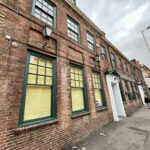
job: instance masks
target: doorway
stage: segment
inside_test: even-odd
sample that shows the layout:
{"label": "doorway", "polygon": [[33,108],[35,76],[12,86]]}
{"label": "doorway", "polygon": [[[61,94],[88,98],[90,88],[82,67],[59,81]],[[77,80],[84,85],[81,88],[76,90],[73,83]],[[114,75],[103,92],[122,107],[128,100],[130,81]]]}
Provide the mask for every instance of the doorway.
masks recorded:
{"label": "doorway", "polygon": [[126,117],[126,115],[124,107],[122,98],[119,85],[120,80],[119,77],[116,76],[111,74],[109,74],[106,76],[107,80],[108,89],[110,97],[112,109],[114,118],[114,121],[118,121],[120,120],[119,117]]}

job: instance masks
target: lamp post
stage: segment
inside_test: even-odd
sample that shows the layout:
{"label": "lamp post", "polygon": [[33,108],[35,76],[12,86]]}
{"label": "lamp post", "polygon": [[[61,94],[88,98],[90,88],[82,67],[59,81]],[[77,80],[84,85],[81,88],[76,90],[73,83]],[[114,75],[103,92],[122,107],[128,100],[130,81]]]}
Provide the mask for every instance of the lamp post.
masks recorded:
{"label": "lamp post", "polygon": [[146,39],[145,34],[144,36],[144,31],[148,30],[149,28],[150,30],[150,26],[147,27],[147,28],[141,31],[143,37],[147,47],[150,53],[150,48]]}

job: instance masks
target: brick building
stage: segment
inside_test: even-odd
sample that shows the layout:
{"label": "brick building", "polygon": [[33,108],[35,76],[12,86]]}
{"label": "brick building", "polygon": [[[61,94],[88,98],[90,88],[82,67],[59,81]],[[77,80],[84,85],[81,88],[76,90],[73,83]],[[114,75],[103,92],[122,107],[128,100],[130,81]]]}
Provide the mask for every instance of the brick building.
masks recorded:
{"label": "brick building", "polygon": [[[143,78],[137,75],[141,73],[138,67],[133,65],[116,47],[105,38],[105,33],[98,28],[94,23],[90,21],[88,17],[70,0],[25,0],[0,0],[0,61],[0,81],[1,85],[0,92],[0,148],[10,150],[30,149],[53,150],[65,149],[89,135],[112,121],[119,121],[120,116],[126,117],[126,115],[142,104],[141,97],[139,92],[137,83],[143,82]],[[42,32],[45,26],[52,29],[52,34],[47,44]]]}
{"label": "brick building", "polygon": [[140,68],[142,72],[145,82],[149,90],[150,93],[150,70],[147,66],[143,65],[140,65]]}

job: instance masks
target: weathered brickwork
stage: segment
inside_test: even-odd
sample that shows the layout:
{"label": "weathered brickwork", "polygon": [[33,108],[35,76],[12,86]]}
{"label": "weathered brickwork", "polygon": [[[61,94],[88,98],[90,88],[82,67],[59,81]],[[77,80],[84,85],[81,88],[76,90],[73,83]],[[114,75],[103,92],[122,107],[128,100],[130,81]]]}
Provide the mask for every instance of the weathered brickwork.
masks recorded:
{"label": "weathered brickwork", "polygon": [[[113,121],[113,116],[110,99],[107,86],[105,72],[112,69],[111,61],[109,54],[109,50],[116,55],[117,65],[115,69],[132,78],[136,78],[129,72],[129,73],[120,69],[119,62],[119,57],[129,65],[130,65],[130,61],[117,50],[106,40],[104,34],[100,35],[87,21],[65,2],[58,0],[50,0],[56,5],[57,13],[56,28],[50,27],[54,30],[48,44],[51,47],[47,47],[44,51],[42,47],[45,43],[45,40],[42,35],[43,26],[48,25],[32,15],[32,0],[0,0],[0,150],[53,150],[66,149],[87,136],[104,126]],[[18,124],[23,84],[24,80],[25,64],[28,50],[56,58],[57,64],[57,71],[56,75],[57,79],[57,94],[56,98],[57,108],[56,107],[57,114],[57,118],[56,120],[39,124],[22,128],[18,128]],[[88,101],[88,113],[77,116],[72,116],[71,98],[70,74],[69,69],[70,62],[84,67]],[[107,108],[103,110],[97,111],[95,101],[92,79],[92,69],[101,73],[102,81]],[[95,62],[95,57],[96,53],[87,48],[86,30],[90,31],[94,35],[97,44],[105,46],[108,61],[101,60],[100,63]],[[82,43],[75,42],[67,36],[66,15],[71,16],[74,20],[80,24],[81,38]],[[127,113],[141,105],[141,99],[137,97],[136,101],[130,102],[127,95],[125,94],[126,103],[124,103],[125,109]],[[97,46],[97,53],[101,56],[101,48]],[[12,38],[8,41],[4,36],[8,35]],[[11,42],[16,42],[17,46],[13,46]],[[125,89],[124,81],[123,83],[123,88]],[[139,70],[135,66],[135,70]],[[140,80],[140,77],[136,80]]]}

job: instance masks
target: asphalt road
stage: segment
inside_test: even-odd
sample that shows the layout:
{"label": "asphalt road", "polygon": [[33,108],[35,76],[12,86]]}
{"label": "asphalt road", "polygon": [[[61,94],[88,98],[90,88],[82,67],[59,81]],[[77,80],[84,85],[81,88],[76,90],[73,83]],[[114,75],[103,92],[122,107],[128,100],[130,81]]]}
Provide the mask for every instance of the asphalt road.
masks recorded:
{"label": "asphalt road", "polygon": [[[147,109],[143,107],[141,107],[133,113],[133,114],[126,118],[122,118],[120,122],[116,123],[112,123],[105,127],[101,129],[96,133],[93,134],[83,141],[82,141],[75,145],[74,150],[150,150],[150,109]],[[71,150],[73,149],[72,147]]]}

